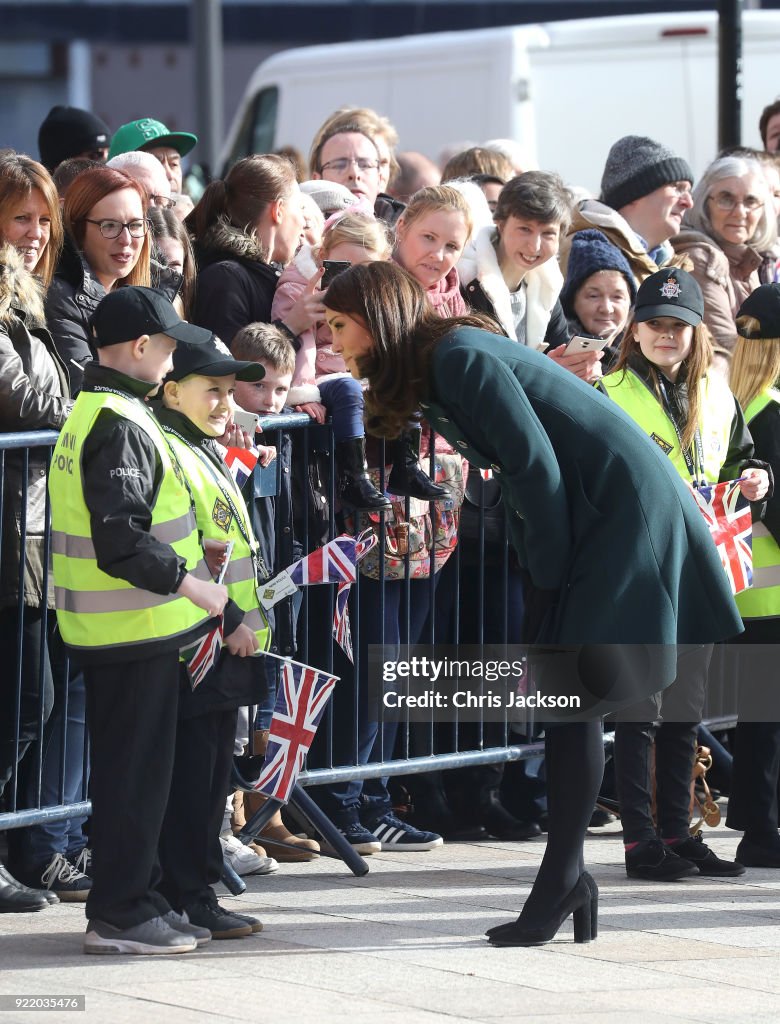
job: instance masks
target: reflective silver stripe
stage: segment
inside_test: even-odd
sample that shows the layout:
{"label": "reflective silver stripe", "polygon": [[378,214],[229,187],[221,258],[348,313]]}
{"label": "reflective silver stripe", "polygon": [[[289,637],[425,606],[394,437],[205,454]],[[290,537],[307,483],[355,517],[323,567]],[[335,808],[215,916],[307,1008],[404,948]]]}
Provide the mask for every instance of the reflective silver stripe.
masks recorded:
{"label": "reflective silver stripe", "polygon": [[223,580],[224,584],[230,584],[242,582],[249,580],[255,581],[255,573],[254,562],[252,558],[248,556],[239,559],[231,560],[228,565]]}
{"label": "reflective silver stripe", "polygon": [[186,538],[197,529],[195,518],[191,511],[182,516],[161,523],[151,524],[150,533],[155,539],[162,543],[172,544]]}
{"label": "reflective silver stripe", "polygon": [[772,587],[780,587],[780,566],[775,565],[770,567],[754,567],[753,578],[753,589],[764,589]]}
{"label": "reflective silver stripe", "polygon": [[243,624],[247,626],[254,631],[262,630],[267,628],[267,623],[258,609],[253,609],[246,613],[243,620]]}
{"label": "reflective silver stripe", "polygon": [[[136,588],[117,590],[89,591],[75,591],[60,587],[55,587],[55,604],[57,609],[75,613],[103,613],[135,611],[158,607],[180,598],[178,594],[159,595],[152,592]],[[200,580],[211,581],[212,577],[205,562],[201,560],[190,573]]]}
{"label": "reflective silver stripe", "polygon": [[752,529],[753,539],[762,539],[771,538],[772,536],[767,527],[761,522],[753,523]]}
{"label": "reflective silver stripe", "polygon": [[72,558],[96,559],[94,547],[91,538],[75,536],[62,531],[52,530],[52,553]]}
{"label": "reflective silver stripe", "polygon": [[138,611],[161,606],[178,599],[178,595],[159,595],[137,588],[115,591],[74,591],[55,586],[55,603],[58,610],[80,614],[93,613],[107,613],[133,611]]}

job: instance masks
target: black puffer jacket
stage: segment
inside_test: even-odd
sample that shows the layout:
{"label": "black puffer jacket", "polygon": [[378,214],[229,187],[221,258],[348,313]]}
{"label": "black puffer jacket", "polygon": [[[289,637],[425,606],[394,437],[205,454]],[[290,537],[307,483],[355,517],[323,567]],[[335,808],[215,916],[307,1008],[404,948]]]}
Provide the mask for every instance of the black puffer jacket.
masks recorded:
{"label": "black puffer jacket", "polygon": [[210,330],[229,346],[238,331],[248,324],[255,322],[271,323],[271,305],[281,269],[265,261],[264,254],[256,241],[245,233],[221,221],[208,230],[196,248],[198,271],[195,302],[191,318],[193,323]]}
{"label": "black puffer jacket", "polygon": [[[50,336],[44,325],[42,300],[38,282],[24,269],[21,259],[12,247],[0,248],[0,433],[28,430],[60,429],[73,405],[68,396],[68,375],[56,353]],[[6,607],[17,602],[23,527],[25,532],[25,570],[23,588],[24,604],[38,608],[44,600],[44,556],[47,448],[31,448],[29,452],[26,478],[27,490],[24,503],[24,456],[21,450],[6,452],[3,481],[2,546],[0,550],[0,605]],[[52,581],[49,575],[47,597],[49,606],[53,607]]]}
{"label": "black puffer jacket", "polygon": [[[91,346],[90,318],[106,292],[89,265],[83,252],[79,251],[73,239],[67,236],[57,270],[45,300],[46,319],[58,352],[69,369],[72,392],[74,396],[81,388],[85,364],[96,356]],[[182,286],[182,275],[152,260],[151,268],[152,286],[161,290],[172,303]]]}

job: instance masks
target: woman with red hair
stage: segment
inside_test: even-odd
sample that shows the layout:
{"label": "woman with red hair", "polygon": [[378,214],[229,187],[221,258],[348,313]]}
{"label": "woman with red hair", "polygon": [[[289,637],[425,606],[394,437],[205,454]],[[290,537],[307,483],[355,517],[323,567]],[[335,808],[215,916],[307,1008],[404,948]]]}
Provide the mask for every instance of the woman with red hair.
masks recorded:
{"label": "woman with red hair", "polygon": [[140,184],[119,171],[106,167],[96,167],[83,172],[70,185],[65,195],[63,214],[66,231],[65,248],[46,298],[46,319],[58,352],[68,365],[73,394],[80,389],[84,364],[92,358],[89,319],[103,296],[122,284],[150,286],[150,240],[147,218],[148,197]]}

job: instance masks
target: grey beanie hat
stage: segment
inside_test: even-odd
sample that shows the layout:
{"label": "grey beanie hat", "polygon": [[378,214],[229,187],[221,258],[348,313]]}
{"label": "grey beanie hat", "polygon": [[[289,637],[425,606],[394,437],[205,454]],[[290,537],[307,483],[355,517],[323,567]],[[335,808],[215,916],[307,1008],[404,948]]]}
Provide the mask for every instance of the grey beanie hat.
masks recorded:
{"label": "grey beanie hat", "polygon": [[680,181],[687,181],[693,184],[694,178],[692,170],[686,160],[674,154],[671,150],[647,137],[625,136],[616,142],[609,151],[601,182],[601,201],[614,209],[619,209],[665,185]]}

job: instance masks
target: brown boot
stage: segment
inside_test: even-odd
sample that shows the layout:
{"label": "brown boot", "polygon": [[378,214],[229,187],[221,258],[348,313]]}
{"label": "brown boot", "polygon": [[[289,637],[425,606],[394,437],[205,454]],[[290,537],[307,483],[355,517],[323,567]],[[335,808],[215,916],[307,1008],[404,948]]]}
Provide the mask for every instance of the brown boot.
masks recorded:
{"label": "brown boot", "polygon": [[[260,833],[272,849],[272,855],[278,862],[307,862],[313,860],[320,850],[319,843],[311,839],[298,837],[289,832],[283,824],[280,811],[278,809]],[[242,827],[265,803],[267,799],[264,795],[254,792],[242,792]],[[254,756],[265,756],[269,737],[269,730],[255,730],[246,752]],[[286,843],[297,848],[293,850],[274,844],[273,839],[278,843]],[[234,796],[234,814],[236,804]]]}

